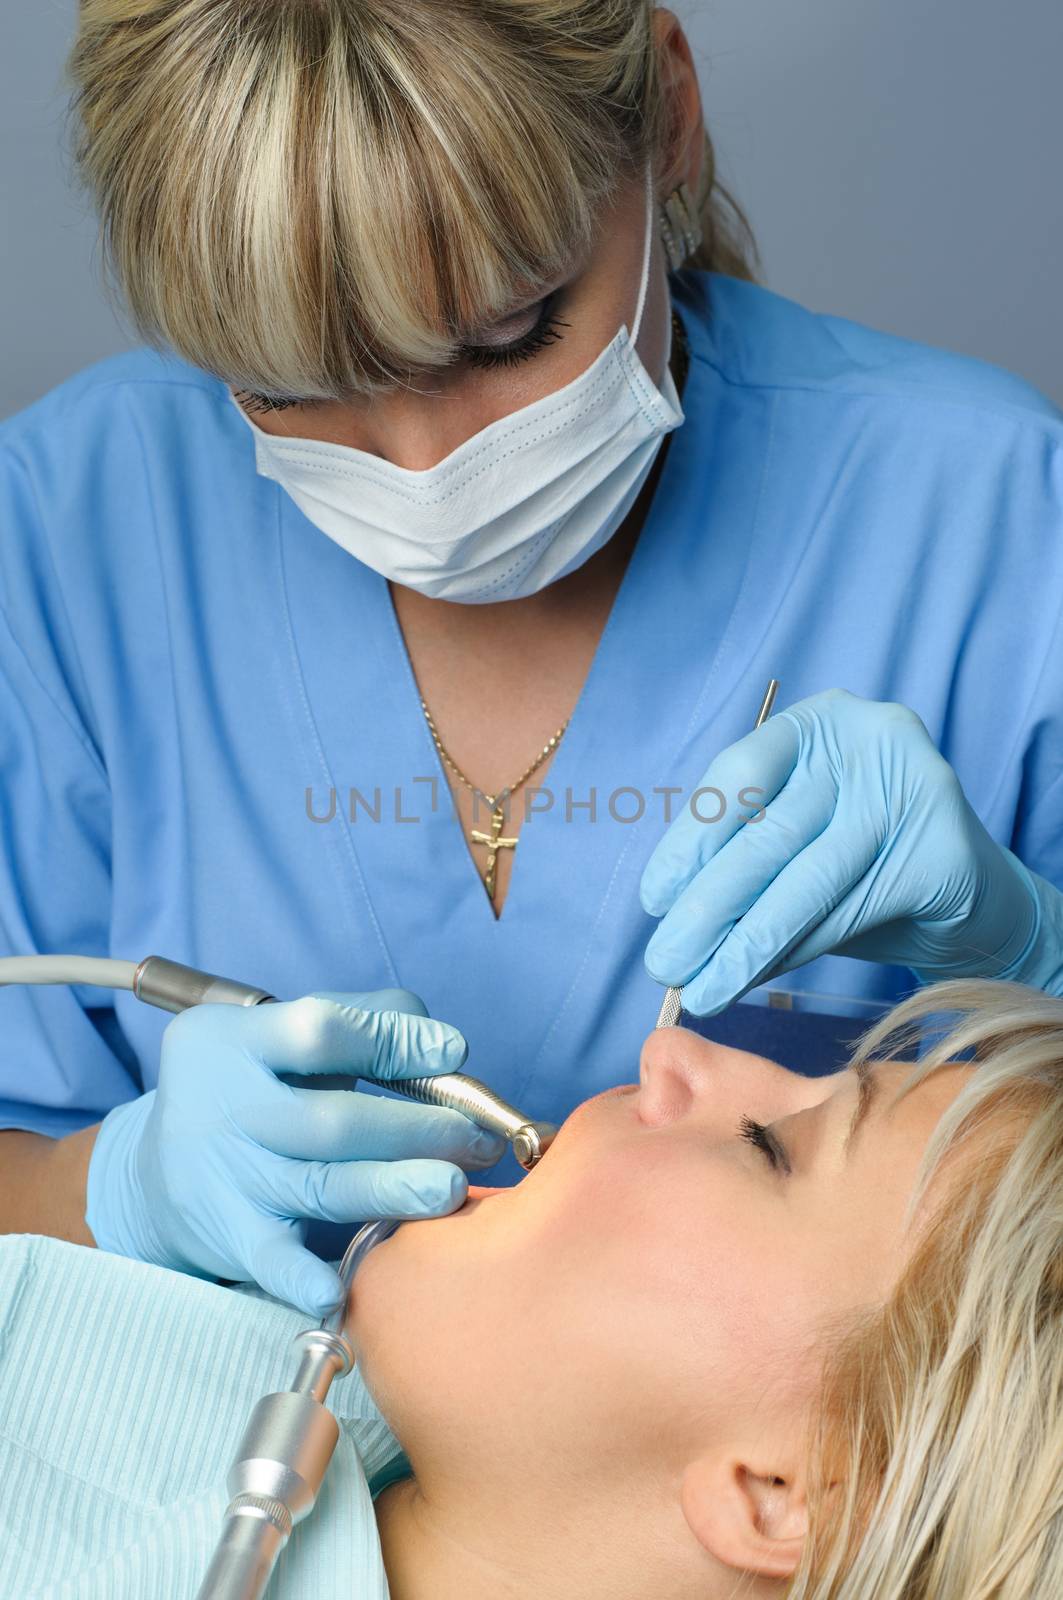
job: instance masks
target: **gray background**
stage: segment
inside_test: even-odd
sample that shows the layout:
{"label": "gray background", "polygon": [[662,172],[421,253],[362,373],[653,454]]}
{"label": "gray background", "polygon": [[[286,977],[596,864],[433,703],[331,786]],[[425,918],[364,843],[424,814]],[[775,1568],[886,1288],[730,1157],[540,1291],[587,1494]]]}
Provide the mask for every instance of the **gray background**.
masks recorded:
{"label": "gray background", "polygon": [[[1063,337],[1058,290],[1063,278],[1063,228],[1059,160],[1063,145],[1063,5],[1057,0],[760,0],[672,0],[691,38],[722,172],[745,205],[761,244],[768,286],[805,304],[1007,366],[1063,404]],[[76,14],[76,0],[36,0],[9,8],[0,43],[0,417],[16,411],[87,363],[135,343],[103,295],[94,217],[70,175],[62,69]]]}

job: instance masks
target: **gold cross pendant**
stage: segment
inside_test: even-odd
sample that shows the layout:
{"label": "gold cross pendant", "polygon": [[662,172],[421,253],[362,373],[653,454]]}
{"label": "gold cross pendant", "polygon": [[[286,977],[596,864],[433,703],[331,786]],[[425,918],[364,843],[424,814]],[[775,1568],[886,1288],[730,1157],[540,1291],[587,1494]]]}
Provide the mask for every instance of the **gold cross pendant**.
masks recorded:
{"label": "gold cross pendant", "polygon": [[504,838],[500,836],[505,817],[501,804],[491,815],[492,831],[490,835],[478,830],[471,830],[470,839],[486,846],[489,853],[488,862],[484,872],[484,883],[489,896],[493,900],[494,895],[497,859],[498,851],[503,848],[515,849],[518,841],[516,838]]}

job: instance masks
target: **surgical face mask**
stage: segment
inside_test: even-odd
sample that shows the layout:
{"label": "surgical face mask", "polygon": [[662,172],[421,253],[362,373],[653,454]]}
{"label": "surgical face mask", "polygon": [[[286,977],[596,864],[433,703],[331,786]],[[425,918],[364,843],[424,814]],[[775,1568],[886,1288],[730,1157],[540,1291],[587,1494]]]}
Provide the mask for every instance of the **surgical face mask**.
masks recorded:
{"label": "surgical face mask", "polygon": [[306,439],[279,438],[254,427],[230,392],[230,399],[254,434],[257,473],[276,481],[320,530],[381,576],[430,597],[465,603],[485,603],[529,596],[577,569],[610,539],[631,509],[650,472],[664,436],[683,422],[684,416],[667,361],[671,345],[670,317],[663,391],[654,384],[635,350],[646,298],[652,239],[653,197],[651,169],[647,165],[645,245],[634,330],[623,327],[593,363],[568,385],[486,426],[427,471],[408,470],[352,447]]}

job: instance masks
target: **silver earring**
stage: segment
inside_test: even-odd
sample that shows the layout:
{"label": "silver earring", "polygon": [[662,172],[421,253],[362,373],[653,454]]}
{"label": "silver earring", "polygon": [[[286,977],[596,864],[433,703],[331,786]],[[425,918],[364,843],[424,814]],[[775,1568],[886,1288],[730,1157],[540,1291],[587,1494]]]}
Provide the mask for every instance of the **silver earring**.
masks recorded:
{"label": "silver earring", "polygon": [[683,181],[671,194],[660,209],[660,230],[668,258],[669,270],[677,272],[702,241],[702,230],[688,185]]}

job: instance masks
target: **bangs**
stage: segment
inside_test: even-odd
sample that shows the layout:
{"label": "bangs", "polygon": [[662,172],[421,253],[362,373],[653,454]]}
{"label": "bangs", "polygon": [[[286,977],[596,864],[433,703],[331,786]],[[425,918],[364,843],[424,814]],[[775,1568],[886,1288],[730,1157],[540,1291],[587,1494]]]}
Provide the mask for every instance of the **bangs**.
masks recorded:
{"label": "bangs", "polygon": [[[443,367],[457,359],[463,334],[498,319],[575,266],[590,249],[600,208],[645,156],[652,129],[624,101],[635,63],[643,83],[650,52],[647,5],[617,7],[608,0],[558,0],[558,5],[355,3],[350,0],[189,0],[165,6],[86,0],[72,63],[82,127],[78,163],[99,200],[111,260],[141,335],[238,386],[273,398],[340,399],[395,386],[419,368]],[[596,12],[600,34],[612,17],[611,49],[581,56],[565,33],[565,14]],[[557,13],[551,37],[543,12]]]}

